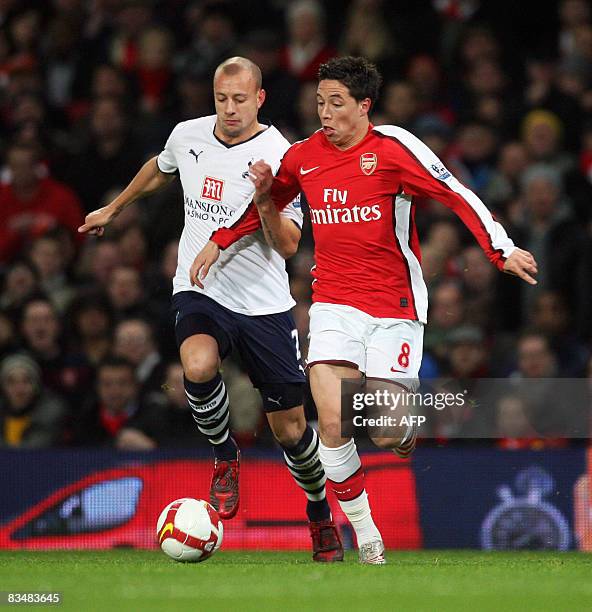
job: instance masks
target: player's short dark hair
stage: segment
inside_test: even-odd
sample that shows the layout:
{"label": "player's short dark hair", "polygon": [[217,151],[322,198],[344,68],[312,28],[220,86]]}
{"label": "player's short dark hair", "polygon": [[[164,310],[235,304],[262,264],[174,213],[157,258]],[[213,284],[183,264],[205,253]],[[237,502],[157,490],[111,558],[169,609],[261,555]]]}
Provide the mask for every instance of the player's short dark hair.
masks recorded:
{"label": "player's short dark hair", "polygon": [[358,102],[368,98],[370,98],[373,107],[378,98],[380,89],[382,82],[382,78],[377,68],[373,63],[362,57],[345,56],[347,57],[334,58],[323,64],[319,67],[318,76],[318,80],[334,80],[338,81],[347,87],[351,96]]}

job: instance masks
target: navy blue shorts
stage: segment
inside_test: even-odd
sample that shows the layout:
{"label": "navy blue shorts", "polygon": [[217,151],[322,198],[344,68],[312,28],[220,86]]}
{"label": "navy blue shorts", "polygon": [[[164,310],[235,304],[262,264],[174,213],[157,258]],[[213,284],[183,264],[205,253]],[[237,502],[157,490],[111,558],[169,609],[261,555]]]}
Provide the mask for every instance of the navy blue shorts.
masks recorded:
{"label": "navy blue shorts", "polygon": [[239,353],[245,368],[253,384],[257,388],[287,384],[304,384],[305,378],[298,341],[298,335],[294,319],[290,311],[265,315],[249,316],[233,312],[207,296],[193,291],[184,291],[173,295],[172,301],[173,307],[176,312],[175,329],[177,343],[179,347],[186,338],[199,333],[204,333],[216,338],[220,356],[223,360],[235,347]]}

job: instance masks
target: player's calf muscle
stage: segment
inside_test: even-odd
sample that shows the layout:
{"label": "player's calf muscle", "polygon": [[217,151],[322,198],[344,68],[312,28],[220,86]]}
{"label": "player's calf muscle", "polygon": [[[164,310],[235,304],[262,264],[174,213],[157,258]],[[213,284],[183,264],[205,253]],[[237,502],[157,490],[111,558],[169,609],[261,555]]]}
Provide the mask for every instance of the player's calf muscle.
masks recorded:
{"label": "player's calf muscle", "polygon": [[268,413],[267,417],[273,434],[278,443],[284,446],[290,447],[298,443],[303,436],[306,426],[302,405],[291,409],[272,413]]}

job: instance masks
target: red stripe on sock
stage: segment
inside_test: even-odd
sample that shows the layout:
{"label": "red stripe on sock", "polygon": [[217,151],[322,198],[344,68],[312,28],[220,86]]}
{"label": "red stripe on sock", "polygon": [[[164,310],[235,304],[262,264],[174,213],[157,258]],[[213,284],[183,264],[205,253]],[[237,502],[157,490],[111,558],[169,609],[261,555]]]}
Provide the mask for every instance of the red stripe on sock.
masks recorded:
{"label": "red stripe on sock", "polygon": [[327,479],[327,481],[339,501],[350,501],[356,498],[362,494],[364,490],[364,472],[361,466],[357,471],[345,480],[341,482],[337,482]]}

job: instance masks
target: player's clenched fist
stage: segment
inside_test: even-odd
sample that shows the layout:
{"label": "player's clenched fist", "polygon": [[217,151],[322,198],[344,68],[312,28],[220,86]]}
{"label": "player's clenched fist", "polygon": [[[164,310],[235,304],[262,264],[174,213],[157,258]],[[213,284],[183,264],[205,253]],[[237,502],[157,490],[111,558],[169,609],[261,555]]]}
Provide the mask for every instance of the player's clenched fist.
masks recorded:
{"label": "player's clenched fist", "polygon": [[190,270],[190,281],[192,286],[196,285],[202,289],[204,289],[203,281],[206,277],[211,267],[217,260],[219,256],[220,250],[217,244],[211,241],[209,241],[195,258]]}
{"label": "player's clenched fist", "polygon": [[273,180],[273,173],[271,168],[267,163],[262,160],[260,160],[251,165],[249,169],[250,177],[256,189],[254,197],[254,201],[257,206],[264,203],[268,200]]}
{"label": "player's clenched fist", "polygon": [[536,275],[538,271],[538,267],[536,261],[531,253],[525,250],[518,248],[516,248],[506,260],[503,269],[504,272],[517,276],[532,285],[536,285],[537,281],[530,275]]}

